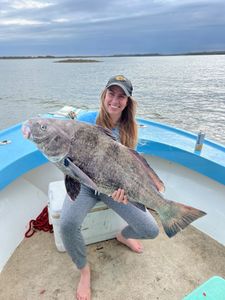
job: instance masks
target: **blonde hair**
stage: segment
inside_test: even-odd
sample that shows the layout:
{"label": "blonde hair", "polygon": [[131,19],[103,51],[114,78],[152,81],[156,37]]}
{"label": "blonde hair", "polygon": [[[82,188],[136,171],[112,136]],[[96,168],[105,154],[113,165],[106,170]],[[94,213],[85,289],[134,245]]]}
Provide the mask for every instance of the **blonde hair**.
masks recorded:
{"label": "blonde hair", "polygon": [[[128,100],[127,105],[123,111],[120,119],[119,126],[120,142],[124,145],[130,148],[135,148],[137,143],[138,135],[137,124],[135,120],[136,108],[137,104],[133,97],[128,97]],[[101,97],[101,105],[99,114],[96,121],[97,124],[105,128],[112,129],[113,127],[112,121],[109,114],[106,110],[104,103],[104,101],[106,94],[106,90],[108,89],[106,89],[102,92]]]}

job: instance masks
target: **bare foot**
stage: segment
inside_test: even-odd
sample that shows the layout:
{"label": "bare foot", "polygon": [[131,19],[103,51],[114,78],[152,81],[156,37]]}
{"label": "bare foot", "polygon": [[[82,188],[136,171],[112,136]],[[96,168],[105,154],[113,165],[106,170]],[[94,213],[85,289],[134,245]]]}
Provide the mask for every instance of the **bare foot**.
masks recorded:
{"label": "bare foot", "polygon": [[91,300],[91,294],[90,279],[91,275],[90,273],[90,269],[89,265],[87,265],[82,269],[80,270],[81,274],[79,283],[77,288],[76,299],[79,300]]}
{"label": "bare foot", "polygon": [[118,241],[124,244],[129,247],[132,251],[139,253],[142,253],[143,251],[143,246],[139,240],[133,239],[125,239],[120,232],[116,237]]}

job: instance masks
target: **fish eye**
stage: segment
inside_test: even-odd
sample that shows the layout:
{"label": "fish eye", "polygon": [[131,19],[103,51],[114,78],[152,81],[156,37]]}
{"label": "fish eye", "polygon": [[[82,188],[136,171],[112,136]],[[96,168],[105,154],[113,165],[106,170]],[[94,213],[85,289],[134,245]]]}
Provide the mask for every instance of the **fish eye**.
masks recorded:
{"label": "fish eye", "polygon": [[40,125],[41,130],[45,131],[47,129],[47,125],[42,124],[41,127]]}

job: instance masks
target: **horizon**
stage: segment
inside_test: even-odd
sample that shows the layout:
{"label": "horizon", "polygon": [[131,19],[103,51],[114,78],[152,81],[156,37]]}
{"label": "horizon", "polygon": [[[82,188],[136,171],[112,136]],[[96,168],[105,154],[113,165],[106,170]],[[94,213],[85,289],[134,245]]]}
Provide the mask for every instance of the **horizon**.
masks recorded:
{"label": "horizon", "polygon": [[110,57],[131,56],[180,56],[185,55],[183,56],[190,55],[225,55],[225,49],[223,50],[200,51],[196,52],[195,51],[191,52],[171,53],[121,53],[105,55],[92,54],[88,55],[75,55],[77,54],[71,55],[66,54],[58,55],[47,54],[27,55],[0,55],[0,58],[8,58],[12,57],[19,58],[19,57],[24,58],[74,58],[72,57],[77,58],[82,57],[80,58],[91,57]]}

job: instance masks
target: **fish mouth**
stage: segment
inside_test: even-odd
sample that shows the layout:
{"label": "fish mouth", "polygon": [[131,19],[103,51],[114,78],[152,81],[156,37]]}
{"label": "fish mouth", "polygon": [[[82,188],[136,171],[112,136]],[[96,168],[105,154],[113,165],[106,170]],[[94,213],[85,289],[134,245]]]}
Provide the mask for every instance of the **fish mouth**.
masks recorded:
{"label": "fish mouth", "polygon": [[22,128],[21,128],[24,138],[29,139],[31,138],[31,131],[30,127],[28,123],[28,121],[27,121],[22,124]]}

